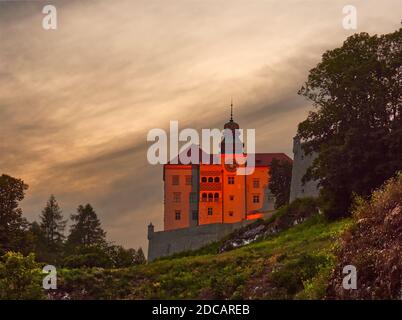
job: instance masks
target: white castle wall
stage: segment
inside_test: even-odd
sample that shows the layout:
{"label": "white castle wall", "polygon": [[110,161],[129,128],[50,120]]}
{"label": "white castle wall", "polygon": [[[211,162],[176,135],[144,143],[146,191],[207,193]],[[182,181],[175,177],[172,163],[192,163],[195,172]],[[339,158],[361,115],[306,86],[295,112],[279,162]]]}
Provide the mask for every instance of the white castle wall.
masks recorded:
{"label": "white castle wall", "polygon": [[294,138],[293,151],[294,155],[292,175],[290,197],[290,202],[298,198],[309,197],[317,197],[319,193],[318,181],[308,181],[303,186],[302,179],[314,160],[317,156],[317,154],[313,153],[307,156],[302,149],[300,139],[297,135]]}

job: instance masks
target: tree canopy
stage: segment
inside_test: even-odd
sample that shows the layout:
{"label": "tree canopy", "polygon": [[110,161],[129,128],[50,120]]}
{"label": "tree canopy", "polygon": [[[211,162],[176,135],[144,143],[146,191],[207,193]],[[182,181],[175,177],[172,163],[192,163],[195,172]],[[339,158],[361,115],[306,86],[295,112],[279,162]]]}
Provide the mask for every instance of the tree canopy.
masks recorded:
{"label": "tree canopy", "polygon": [[23,251],[27,245],[28,238],[26,232],[29,226],[28,222],[22,215],[22,211],[18,203],[23,200],[28,186],[21,179],[17,179],[4,174],[0,176],[0,254],[9,251]]}
{"label": "tree canopy", "polygon": [[101,228],[101,224],[98,218],[96,213],[90,204],[84,206],[80,205],[77,210],[77,214],[71,215],[71,219],[74,223],[71,227],[70,234],[68,238],[68,243],[70,244],[85,246],[98,245],[104,243],[106,235],[105,231]]}
{"label": "tree canopy", "polygon": [[344,215],[348,212],[354,194],[366,197],[376,188],[402,168],[402,28],[393,33],[380,36],[361,33],[349,37],[340,48],[328,51],[322,57],[322,61],[310,71],[307,81],[298,93],[313,101],[316,110],[309,113],[308,118],[298,125],[298,133],[304,143],[303,148],[308,153],[314,151],[319,154],[304,179],[320,179],[321,195],[326,205],[324,209],[327,215],[333,218]]}
{"label": "tree canopy", "polygon": [[275,208],[278,208],[289,203],[290,192],[292,173],[292,163],[288,161],[280,161],[277,159],[273,159],[270,166],[270,177],[269,188],[272,193],[275,197]]}

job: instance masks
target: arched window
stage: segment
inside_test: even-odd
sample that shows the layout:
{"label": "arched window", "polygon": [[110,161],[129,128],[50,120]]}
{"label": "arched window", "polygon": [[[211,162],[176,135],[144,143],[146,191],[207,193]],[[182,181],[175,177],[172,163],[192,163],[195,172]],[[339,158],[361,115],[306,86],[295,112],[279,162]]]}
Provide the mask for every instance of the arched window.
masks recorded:
{"label": "arched window", "polygon": [[213,201],[213,195],[214,194],[210,193],[208,195],[208,201]]}
{"label": "arched window", "polygon": [[219,200],[219,193],[215,193],[214,196],[214,200],[217,201]]}
{"label": "arched window", "polygon": [[204,183],[207,182],[207,178],[206,177],[202,177],[201,181]]}
{"label": "arched window", "polygon": [[202,201],[207,201],[207,193],[202,193]]}
{"label": "arched window", "polygon": [[219,183],[220,182],[220,178],[219,177],[215,177],[214,180],[215,183]]}
{"label": "arched window", "polygon": [[208,180],[208,182],[213,182],[213,177],[209,177]]}

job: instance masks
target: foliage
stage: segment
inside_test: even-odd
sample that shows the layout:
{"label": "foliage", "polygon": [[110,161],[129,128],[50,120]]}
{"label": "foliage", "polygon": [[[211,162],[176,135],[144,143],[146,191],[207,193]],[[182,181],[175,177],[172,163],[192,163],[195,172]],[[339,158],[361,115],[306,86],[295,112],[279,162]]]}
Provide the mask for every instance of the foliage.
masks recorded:
{"label": "foliage", "polygon": [[0,299],[7,299],[11,300],[24,299],[43,299],[44,295],[42,289],[42,278],[41,271],[38,264],[35,261],[33,253],[25,257],[20,253],[8,252],[0,258]]}
{"label": "foliage", "polygon": [[70,268],[96,267],[107,268],[122,268],[146,263],[146,260],[141,247],[137,251],[131,248],[127,250],[121,246],[112,245],[105,243],[104,244],[88,246],[83,246],[75,247],[73,251],[68,254],[62,261],[62,266]]}
{"label": "foliage", "polygon": [[71,227],[70,234],[68,238],[68,245],[73,246],[94,246],[99,245],[104,243],[106,234],[102,228],[99,220],[96,213],[90,204],[84,206],[80,205],[77,210],[77,214],[71,216],[71,218],[74,223]]}
{"label": "foliage", "polygon": [[23,200],[26,191],[29,187],[21,180],[4,174],[0,176],[0,254],[3,254],[8,251],[21,251],[25,252],[30,250],[30,242],[29,233],[27,232],[29,225],[26,219],[22,215],[22,211],[18,203]]}
{"label": "foliage", "polygon": [[[382,187],[375,191],[369,200],[357,199],[353,212],[354,222],[351,228],[343,234],[341,243],[337,251],[337,262],[327,288],[327,299],[401,299],[402,285],[402,236],[402,172],[386,182]],[[357,268],[357,290],[344,290],[342,284],[342,277],[339,277],[345,265],[352,265]]]}
{"label": "foliage", "polygon": [[[303,223],[262,241],[253,243],[244,247],[220,254],[210,253],[184,257],[165,258],[147,264],[121,269],[101,269],[97,268],[81,269],[60,269],[59,291],[67,293],[71,298],[84,299],[231,299],[269,298],[274,290],[288,299],[296,298],[298,293],[303,292],[305,282],[317,276],[321,269],[321,265],[326,265],[330,260],[329,255],[334,239],[349,225],[347,220],[330,223],[316,218],[312,218]],[[281,271],[291,270],[292,266],[298,270],[291,282],[297,285],[290,291],[290,282],[279,281]],[[275,269],[278,273],[276,278],[270,278],[270,271]]]}
{"label": "foliage", "polygon": [[348,38],[341,47],[324,53],[321,62],[311,70],[307,81],[298,93],[312,100],[317,110],[309,114],[308,118],[298,126],[298,134],[304,141],[303,147],[307,153],[314,151],[319,153],[304,180],[317,179],[322,187],[321,194],[325,205],[324,210],[328,217],[335,218],[347,214],[352,201],[353,193],[366,198],[376,188],[402,168],[402,28],[393,33],[380,36],[370,36],[365,33],[357,34]]}
{"label": "foliage", "polygon": [[275,208],[278,208],[289,203],[290,191],[291,182],[292,174],[292,163],[289,161],[280,161],[276,159],[273,159],[270,166],[270,177],[269,188],[275,197]]}
{"label": "foliage", "polygon": [[40,261],[44,261],[52,263],[57,263],[60,259],[63,250],[64,230],[67,222],[63,219],[62,212],[54,196],[51,195],[40,217],[40,223],[38,227],[36,222],[31,225],[31,231],[35,237],[36,250],[35,251]]}
{"label": "foliage", "polygon": [[65,237],[63,233],[65,228],[66,222],[67,221],[63,220],[62,212],[54,196],[55,195],[51,195],[40,217],[41,221],[40,226],[44,234],[45,239],[47,243],[50,247],[60,245]]}

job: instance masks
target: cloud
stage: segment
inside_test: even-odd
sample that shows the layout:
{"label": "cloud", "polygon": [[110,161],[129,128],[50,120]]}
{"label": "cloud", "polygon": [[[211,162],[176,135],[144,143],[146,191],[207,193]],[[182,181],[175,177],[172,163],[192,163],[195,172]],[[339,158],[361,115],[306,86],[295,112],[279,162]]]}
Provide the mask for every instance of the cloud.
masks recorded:
{"label": "cloud", "polygon": [[[301,1],[248,1],[171,1],[163,5],[160,1],[54,1],[58,14],[58,31],[44,31],[41,27],[43,1],[29,2],[0,2],[0,168],[4,172],[24,179],[31,186],[23,203],[24,214],[32,220],[37,218],[49,195],[54,192],[67,216],[75,211],[78,205],[89,202],[95,207],[111,240],[131,247],[146,246],[146,226],[151,221],[161,230],[163,219],[163,192],[162,169],[148,164],[146,160],[146,133],[153,128],[168,128],[170,120],[179,120],[180,127],[207,128],[221,128],[228,118],[230,97],[234,98],[236,119],[243,128],[255,128],[257,132],[257,150],[263,152],[285,152],[291,155],[292,141],[298,122],[302,121],[311,107],[307,101],[297,95],[297,91],[306,79],[308,72],[319,60],[324,51],[339,46],[351,32],[341,29],[343,1]],[[390,32],[399,26],[401,1],[386,0],[380,3],[375,1],[356,1],[359,11],[359,31]]]}

